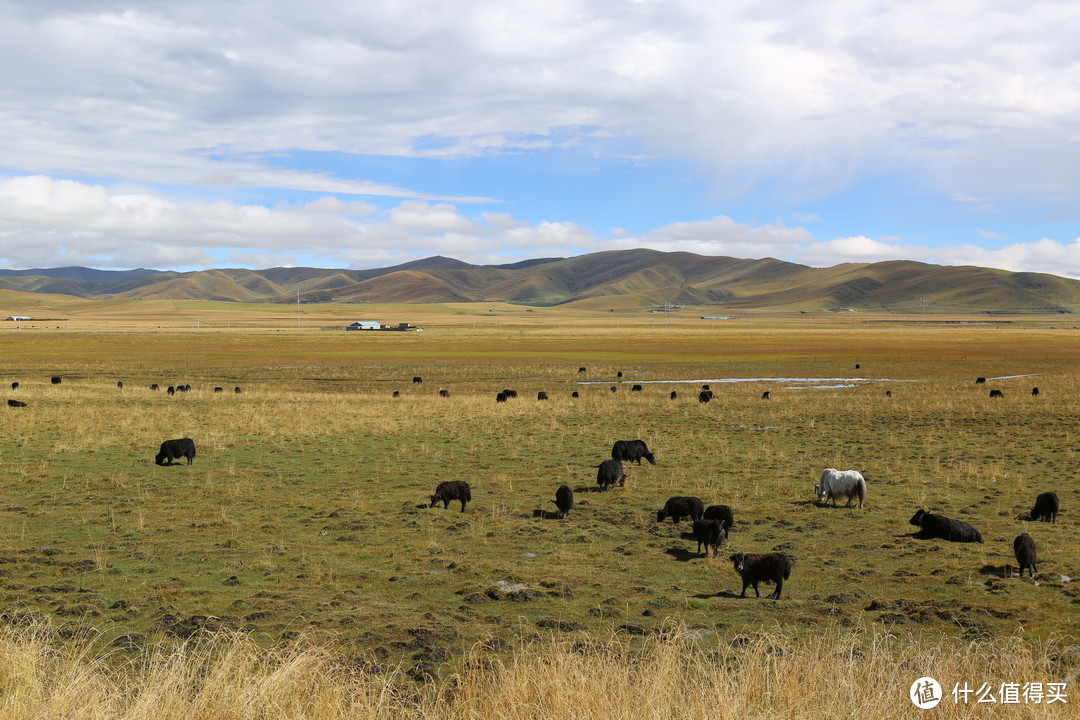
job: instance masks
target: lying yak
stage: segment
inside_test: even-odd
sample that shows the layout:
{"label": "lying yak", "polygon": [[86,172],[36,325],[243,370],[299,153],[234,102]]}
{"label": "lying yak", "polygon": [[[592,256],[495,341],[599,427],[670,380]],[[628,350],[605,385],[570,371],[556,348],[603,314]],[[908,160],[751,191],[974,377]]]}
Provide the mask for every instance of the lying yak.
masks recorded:
{"label": "lying yak", "polygon": [[643,458],[653,465],[657,464],[653,453],[648,450],[646,443],[642,440],[637,440],[623,440],[617,441],[612,445],[611,455],[612,459],[620,461],[635,462],[640,465]]}
{"label": "lying yak", "polygon": [[161,443],[159,451],[155,457],[155,463],[160,466],[165,465],[172,465],[174,460],[186,457],[187,465],[191,465],[196,454],[196,449],[193,440],[189,438],[167,440]]}
{"label": "lying yak", "polygon": [[702,553],[703,544],[705,548],[705,554],[707,557],[711,547],[713,552],[713,557],[717,556],[719,547],[721,542],[721,527],[719,521],[712,519],[703,519],[693,520],[693,534],[698,543],[697,550],[698,554]]}
{"label": "lying yak", "polygon": [[1019,567],[1019,573],[1022,578],[1024,569],[1027,568],[1032,578],[1037,570],[1036,564],[1037,560],[1037,552],[1035,542],[1028,533],[1022,533],[1013,540],[1014,554]]}
{"label": "lying yak", "polygon": [[689,517],[693,520],[702,519],[704,511],[704,504],[698,497],[676,496],[670,498],[662,509],[657,511],[657,522],[661,522],[669,515],[677,525],[683,517]]}
{"label": "lying yak", "polygon": [[1044,492],[1037,496],[1035,503],[1030,515],[1032,521],[1042,520],[1055,523],[1060,506],[1058,496],[1053,492]]}
{"label": "lying yak", "polygon": [[850,507],[853,500],[857,498],[859,508],[863,508],[866,492],[866,480],[860,472],[853,470],[842,471],[829,468],[823,471],[818,482],[813,484],[815,493],[822,504],[831,500],[835,507],[837,498],[844,497],[847,501],[845,507]]}
{"label": "lying yak", "polygon": [[706,508],[703,514],[703,519],[709,519],[716,520],[719,524],[726,540],[729,536],[729,531],[733,524],[733,511],[729,506],[723,505],[714,505]]}
{"label": "lying yak", "polygon": [[597,484],[602,492],[615,485],[624,486],[626,477],[621,462],[617,460],[605,460],[598,466],[597,479]]}
{"label": "lying yak", "polygon": [[471,492],[469,484],[464,481],[445,481],[438,484],[433,495],[431,495],[429,507],[435,507],[439,501],[444,502],[444,509],[448,508],[450,501],[458,499],[461,503],[461,512],[465,512],[466,504],[471,501]]}
{"label": "lying yak", "polygon": [[757,598],[761,596],[757,587],[760,582],[773,583],[777,587],[769,597],[773,599],[780,599],[784,579],[790,578],[791,566],[791,560],[783,553],[754,554],[744,553],[736,553],[729,557],[734,562],[734,568],[741,576],[743,583],[741,597],[745,597],[747,586],[753,586]]}
{"label": "lying yak", "polygon": [[912,536],[919,539],[939,539],[954,542],[983,542],[981,533],[968,524],[939,515],[926,512],[920,508],[912,517],[908,523],[922,528]]}

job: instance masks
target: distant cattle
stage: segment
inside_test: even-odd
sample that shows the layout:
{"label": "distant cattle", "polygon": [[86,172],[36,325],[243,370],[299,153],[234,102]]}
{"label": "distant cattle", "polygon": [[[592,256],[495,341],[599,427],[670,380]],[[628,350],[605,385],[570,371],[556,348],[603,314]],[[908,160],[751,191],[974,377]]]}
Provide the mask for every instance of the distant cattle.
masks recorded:
{"label": "distant cattle", "polygon": [[51,379],[51,384],[56,385],[61,384],[63,379],[59,376],[52,376]]}
{"label": "distant cattle", "polygon": [[891,390],[886,390],[885,392],[885,396],[890,398],[892,397],[892,393]]}
{"label": "distant cattle", "polygon": [[762,393],[761,398],[763,400],[767,400],[771,399],[771,391],[766,391]]}
{"label": "distant cattle", "polygon": [[241,394],[242,390],[241,387],[237,386],[235,387],[234,388],[234,393],[237,394]]}
{"label": "distant cattle", "polygon": [[166,391],[168,395],[172,396],[175,395],[176,389],[174,386],[168,386]]}
{"label": "distant cattle", "polygon": [[657,511],[657,522],[661,522],[669,515],[675,524],[679,523],[683,517],[689,517],[693,520],[702,519],[704,511],[704,504],[699,498],[690,496],[677,496],[669,498],[663,509]]}
{"label": "distant cattle", "polygon": [[579,392],[577,391],[572,391],[571,396],[573,398],[579,398],[580,396]]}
{"label": "distant cattle", "polygon": [[1032,521],[1048,521],[1056,524],[1056,518],[1058,514],[1060,506],[1058,496],[1053,492],[1045,492],[1038,495],[1030,515]]}
{"label": "distant cattle", "polygon": [[610,387],[610,391],[613,393],[617,392],[617,386],[613,385]]}
{"label": "distant cattle", "polygon": [[617,373],[617,377],[620,378],[624,377],[623,376],[623,372],[622,371],[618,371]]}
{"label": "distant cattle", "polygon": [[514,398],[518,397],[517,391],[512,389],[505,389],[501,392],[508,398]]}
{"label": "distant cattle", "polygon": [[152,391],[158,391],[160,386],[156,383],[152,383],[149,387]]}
{"label": "distant cattle", "polygon": [[996,389],[992,389],[989,393],[989,398],[1003,398],[1004,396],[1003,391]]}
{"label": "distant cattle", "polygon": [[392,398],[399,398],[400,396],[400,391],[395,390],[392,394]]}
{"label": "distant cattle", "polygon": [[856,362],[855,367],[854,365],[855,369],[860,369],[861,367],[861,365],[857,363]]}
{"label": "distant cattle", "polygon": [[638,384],[634,384],[631,388],[631,392],[640,392],[643,390],[642,385]]}
{"label": "distant cattle", "polygon": [[584,373],[587,371],[586,367],[579,367],[577,372],[580,373]]}
{"label": "distant cattle", "polygon": [[471,501],[471,492],[469,484],[463,481],[448,481],[437,484],[435,494],[431,495],[429,507],[435,507],[437,503],[441,501],[444,505],[444,509],[448,508],[449,503],[453,500],[459,500],[461,504],[461,512],[465,512],[466,504]]}
{"label": "distant cattle", "polygon": [[20,385],[21,384],[17,381],[11,383],[11,390],[15,390],[19,389]]}
{"label": "distant cattle", "polygon": [[563,483],[557,490],[554,502],[558,508],[561,515],[564,516],[571,510],[574,504],[574,494],[573,489],[569,486]]}
{"label": "distant cattle", "polygon": [[985,377],[977,377],[975,381],[976,384],[983,384],[987,381]]}
{"label": "distant cattle", "polygon": [[178,386],[178,390],[180,390],[184,392],[190,392],[192,388],[190,384],[185,384],[181,386]]}
{"label": "distant cattle", "polygon": [[707,556],[711,547],[715,558],[718,553],[722,529],[718,521],[711,519],[703,519],[694,520],[692,529],[694,536],[698,543],[697,550],[698,554],[702,553],[703,544],[705,548],[705,555]]}
{"label": "distant cattle", "polygon": [[192,464],[196,453],[195,445],[192,439],[187,438],[167,440],[161,444],[159,451],[155,457],[155,463],[158,465],[172,465],[174,460],[181,458],[186,458],[188,466]]}
{"label": "distant cattle", "polygon": [[673,390],[670,393],[670,399],[674,400],[678,398],[678,396],[677,391]]}
{"label": "distant cattle", "polygon": [[496,403],[503,403],[507,402],[507,395],[503,392],[499,392],[496,396]]}
{"label": "distant cattle", "polygon": [[720,526],[725,538],[729,538],[729,531],[733,524],[733,511],[729,506],[723,505],[715,505],[705,508],[703,515],[704,519],[716,520]]}
{"label": "distant cattle", "polygon": [[117,388],[121,389],[125,386],[124,385],[123,381],[117,381]]}
{"label": "distant cattle", "polygon": [[910,524],[920,527],[919,531],[912,535],[919,539],[939,539],[954,542],[983,542],[981,533],[966,523],[935,514],[929,513],[920,508],[910,520]]}
{"label": "distant cattle", "polygon": [[1035,572],[1037,572],[1037,550],[1035,542],[1028,533],[1022,533],[1014,539],[1013,547],[1016,560],[1019,567],[1019,573],[1022,578],[1025,567],[1029,572],[1029,576],[1033,577]]}
{"label": "distant cattle", "polygon": [[790,578],[791,566],[790,558],[782,553],[755,554],[743,553],[736,553],[729,557],[734,562],[734,568],[741,576],[743,583],[742,591],[739,597],[745,597],[747,586],[753,586],[756,596],[760,597],[758,586],[759,582],[773,583],[777,587],[769,597],[773,599],[780,599],[784,580]]}
{"label": "distant cattle", "polygon": [[836,507],[836,499],[843,496],[847,501],[845,507],[850,507],[853,499],[858,498],[859,508],[863,507],[866,494],[866,482],[864,477],[860,472],[853,470],[842,471],[830,468],[823,471],[818,482],[813,484],[815,493],[820,503],[826,503],[829,499]]}
{"label": "distant cattle", "polygon": [[613,486],[617,485],[622,486],[625,484],[626,476],[620,461],[611,459],[613,460],[605,460],[598,465],[597,480],[597,484],[602,492]]}
{"label": "distant cattle", "polygon": [[419,384],[423,382],[422,378],[419,376],[414,376],[411,381],[415,384]]}
{"label": "distant cattle", "polygon": [[621,461],[634,462],[640,465],[643,458],[653,465],[656,465],[654,453],[650,452],[646,444],[643,440],[621,440],[615,442],[612,447],[611,454],[612,459]]}
{"label": "distant cattle", "polygon": [[548,394],[544,391],[540,391],[537,395],[537,400],[539,401],[544,400],[548,400],[549,399]]}
{"label": "distant cattle", "polygon": [[698,399],[699,403],[707,403],[711,401],[714,397],[714,393],[710,390],[702,390],[699,394]]}
{"label": "distant cattle", "polygon": [[439,396],[442,397],[446,398],[450,397],[450,394],[448,390],[444,389],[440,389],[438,393]]}
{"label": "distant cattle", "polygon": [[215,386],[213,390],[214,393],[222,393],[224,392],[223,387],[219,386]]}
{"label": "distant cattle", "polygon": [[1039,388],[1037,387],[1033,387],[1031,391],[1031,395],[1034,396],[1038,396],[1039,394]]}
{"label": "distant cattle", "polygon": [[7,403],[9,407],[27,407],[27,403],[20,401],[12,399],[7,399]]}

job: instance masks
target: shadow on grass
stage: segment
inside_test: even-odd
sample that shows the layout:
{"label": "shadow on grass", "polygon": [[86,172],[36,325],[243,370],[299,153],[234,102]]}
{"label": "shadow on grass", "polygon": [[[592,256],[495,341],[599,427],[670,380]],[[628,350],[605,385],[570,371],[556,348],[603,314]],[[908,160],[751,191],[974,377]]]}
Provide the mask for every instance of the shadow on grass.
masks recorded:
{"label": "shadow on grass", "polygon": [[703,593],[691,596],[692,598],[697,599],[728,598],[733,599],[747,599],[734,592],[726,589],[715,593]]}
{"label": "shadow on grass", "polygon": [[704,555],[700,555],[696,552],[692,552],[681,548],[668,548],[663,552],[682,562],[686,562],[690,560],[704,558]]}

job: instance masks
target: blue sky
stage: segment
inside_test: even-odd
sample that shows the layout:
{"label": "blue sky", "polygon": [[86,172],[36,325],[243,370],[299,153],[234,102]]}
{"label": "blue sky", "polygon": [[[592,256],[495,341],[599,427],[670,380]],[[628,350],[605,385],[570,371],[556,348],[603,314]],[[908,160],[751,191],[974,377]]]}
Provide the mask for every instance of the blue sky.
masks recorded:
{"label": "blue sky", "polygon": [[391,265],[440,253],[479,264],[639,247],[749,258],[774,257],[816,266],[897,259],[1045,272],[1080,278],[1080,90],[1080,5],[1066,2],[1026,4],[1005,0],[892,3],[857,1],[513,0],[451,3],[251,0],[167,2],[160,0],[55,0],[0,4],[0,59],[9,70],[0,94],[0,266],[192,269],[289,265],[360,268]]}

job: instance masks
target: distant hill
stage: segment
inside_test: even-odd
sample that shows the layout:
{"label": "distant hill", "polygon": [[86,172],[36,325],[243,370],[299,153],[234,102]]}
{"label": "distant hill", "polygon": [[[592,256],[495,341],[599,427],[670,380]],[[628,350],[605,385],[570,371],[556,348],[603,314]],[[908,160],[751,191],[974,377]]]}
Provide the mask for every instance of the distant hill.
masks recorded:
{"label": "distant hill", "polygon": [[183,273],[151,270],[105,271],[81,267],[16,271],[0,270],[0,289],[69,295],[97,299],[197,299],[251,302],[295,302],[298,292],[303,301],[353,301],[411,303],[498,301],[535,305],[598,308],[673,304],[722,306],[734,310],[770,308],[789,310],[889,310],[914,313],[924,306],[957,311],[1012,312],[1070,312],[1080,309],[1080,281],[1040,273],[1020,273],[970,266],[940,266],[908,261],[843,264],[828,268],[815,268],[770,258],[754,260],[703,256],[690,253],[638,249],[596,253],[570,258],[544,258],[491,266],[477,266],[440,255],[387,268],[360,270],[310,268],[218,269]]}

